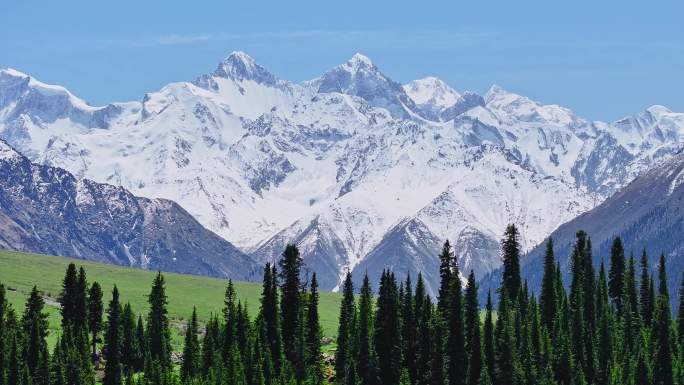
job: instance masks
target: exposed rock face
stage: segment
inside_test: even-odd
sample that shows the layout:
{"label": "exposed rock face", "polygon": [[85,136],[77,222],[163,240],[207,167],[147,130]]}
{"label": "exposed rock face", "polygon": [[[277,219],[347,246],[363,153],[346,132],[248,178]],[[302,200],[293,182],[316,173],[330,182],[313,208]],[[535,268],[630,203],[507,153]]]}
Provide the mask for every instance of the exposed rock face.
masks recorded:
{"label": "exposed rock face", "polygon": [[121,187],[97,183],[86,179],[78,180],[66,170],[32,163],[4,142],[0,140],[0,247],[22,251],[44,253],[157,270],[249,280],[259,279],[259,266],[249,257],[223,239],[203,227],[188,213],[174,202],[163,199],[150,199],[137,197]]}
{"label": "exposed rock face", "polygon": [[[609,269],[611,244],[616,236],[621,236],[627,256],[633,254],[638,260],[643,250],[647,250],[651,267],[656,275],[658,262],[661,253],[665,254],[670,292],[678,292],[684,267],[684,238],[681,233],[684,226],[684,153],[680,153],[644,173],[595,208],[560,226],[549,236],[554,239],[555,255],[561,265],[561,269],[567,279],[570,269],[570,259],[577,231],[585,230],[591,238],[594,260],[597,268],[603,261]],[[522,260],[521,269],[524,278],[528,280],[531,289],[538,293],[541,285],[545,244],[541,244],[530,251]],[[501,272],[497,270],[483,281],[483,288],[497,287]]]}
{"label": "exposed rock face", "polygon": [[[459,258],[461,270],[483,276],[501,264],[497,243],[508,223],[520,224],[524,251],[530,251],[560,225],[596,206],[645,170],[676,153],[684,143],[684,115],[655,105],[642,113],[613,123],[591,122],[560,106],[542,104],[494,85],[485,96],[457,91],[433,76],[401,86],[365,56],[357,55],[314,80],[298,83],[281,80],[242,52],[235,52],[219,63],[216,70],[189,82],[172,83],[135,101],[94,108],[61,87],[48,85],[15,70],[0,70],[0,136],[36,163],[64,168],[81,180],[88,179],[123,187],[135,195],[176,201],[206,227],[262,262],[278,259],[285,242],[298,242],[309,269],[318,272],[322,289],[336,288],[347,269],[377,275],[384,266],[394,268],[397,275],[433,268],[441,243],[450,238]],[[436,271],[422,271],[433,288]]]}

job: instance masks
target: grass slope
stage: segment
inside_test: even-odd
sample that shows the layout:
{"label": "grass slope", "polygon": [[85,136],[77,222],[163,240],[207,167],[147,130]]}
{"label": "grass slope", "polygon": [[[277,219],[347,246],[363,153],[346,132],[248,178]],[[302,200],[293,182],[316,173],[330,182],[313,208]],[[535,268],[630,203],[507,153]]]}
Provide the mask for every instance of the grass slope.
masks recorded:
{"label": "grass slope", "polygon": [[[148,311],[147,297],[156,272],[97,263],[60,257],[0,250],[0,283],[17,291],[8,291],[8,297],[19,317],[23,311],[25,301],[34,284],[48,297],[46,309],[50,316],[51,342],[55,340],[60,321],[58,305],[54,302],[61,290],[61,283],[68,264],[74,262],[77,266],[83,266],[86,271],[89,283],[97,280],[103,288],[105,309],[110,299],[113,286],[117,285],[123,303],[130,302],[134,311],[144,316]],[[223,301],[227,280],[170,273],[164,273],[168,300],[168,313],[174,326],[173,337],[174,348],[178,348],[182,342],[181,326],[192,311],[192,307],[196,306],[200,320],[205,320],[212,314],[221,313],[223,306]],[[319,313],[324,336],[332,336],[336,335],[340,298],[339,294],[328,292],[321,292]],[[247,303],[251,317],[258,313],[261,283],[234,282],[238,297],[243,303]]]}

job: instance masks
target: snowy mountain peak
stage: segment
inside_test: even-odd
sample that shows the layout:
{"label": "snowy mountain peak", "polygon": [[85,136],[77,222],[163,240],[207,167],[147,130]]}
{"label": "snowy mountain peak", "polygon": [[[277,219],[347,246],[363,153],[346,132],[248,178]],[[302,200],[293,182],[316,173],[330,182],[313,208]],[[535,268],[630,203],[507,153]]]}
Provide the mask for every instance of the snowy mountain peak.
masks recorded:
{"label": "snowy mountain peak", "polygon": [[0,78],[5,77],[12,77],[27,78],[30,76],[28,75],[12,68],[0,68]]}
{"label": "snowy mountain peak", "polygon": [[437,77],[430,76],[420,79],[414,80],[403,86],[404,90],[413,101],[419,106],[424,105],[428,105],[440,108],[450,107],[456,103],[460,97],[460,94],[446,83]]}
{"label": "snowy mountain peak", "polygon": [[655,116],[658,116],[667,114],[671,114],[672,112],[670,109],[664,106],[660,105],[653,105],[646,109],[646,111]]}
{"label": "snowy mountain peak", "polygon": [[238,81],[251,80],[259,83],[271,85],[277,83],[277,78],[265,68],[254,61],[254,59],[247,54],[241,51],[234,51],[220,63],[214,73],[214,76],[232,79]]}
{"label": "snowy mountain peak", "polygon": [[355,71],[362,69],[370,69],[375,68],[375,66],[371,59],[364,55],[360,53],[356,53],[344,65],[351,68]]}
{"label": "snowy mountain peak", "polygon": [[19,156],[19,154],[7,143],[4,140],[0,139],[0,159],[8,159],[13,158]]}

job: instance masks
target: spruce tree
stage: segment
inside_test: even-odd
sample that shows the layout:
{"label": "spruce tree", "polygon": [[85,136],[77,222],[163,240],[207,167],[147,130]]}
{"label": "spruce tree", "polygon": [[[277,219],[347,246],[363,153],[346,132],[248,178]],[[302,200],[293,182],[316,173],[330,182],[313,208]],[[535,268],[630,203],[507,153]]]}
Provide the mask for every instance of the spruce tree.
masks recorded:
{"label": "spruce tree", "polygon": [[644,248],[640,261],[641,269],[641,275],[639,289],[639,307],[641,318],[645,326],[650,326],[653,315],[654,305],[650,290],[651,289],[650,272],[647,253]]}
{"label": "spruce tree", "polygon": [[91,334],[91,349],[92,357],[96,358],[96,347],[98,339],[98,335],[102,328],[103,307],[102,298],[102,292],[101,287],[98,282],[93,282],[93,283],[89,291],[88,302],[88,329]]}
{"label": "spruce tree", "polygon": [[667,280],[664,256],[661,255],[659,267],[659,293],[654,317],[653,334],[655,345],[655,352],[653,360],[653,385],[674,385],[673,362],[670,333],[671,320],[669,300],[667,289]]}
{"label": "spruce tree", "polygon": [[[676,324],[678,340],[683,355],[684,353],[684,273],[682,273],[682,278],[680,286],[679,295],[679,304],[677,316],[677,326]],[[681,368],[684,373],[684,362],[682,368]]]}
{"label": "spruce tree", "polygon": [[447,326],[447,344],[446,349],[448,385],[459,385],[463,384],[464,379],[463,375],[466,371],[466,360],[465,329],[463,315],[463,303],[462,290],[459,271],[456,267],[451,281],[449,295],[449,307],[448,311],[445,315]]}
{"label": "spruce tree", "polygon": [[354,291],[351,273],[347,272],[343,285],[338,328],[337,341],[337,348],[335,358],[335,375],[336,381],[340,384],[345,384],[351,371],[353,368],[352,364],[353,360],[353,334],[354,328],[355,308]]}
{"label": "spruce tree", "polygon": [[483,342],[484,362],[488,372],[488,376],[490,380],[493,378],[494,374],[495,350],[494,343],[494,331],[493,310],[493,306],[491,296],[491,292],[488,292],[485,317],[483,329]]}
{"label": "spruce tree", "polygon": [[278,288],[276,284],[276,274],[275,267],[268,263],[264,268],[261,299],[260,317],[263,321],[268,349],[270,353],[270,363],[273,365],[274,375],[279,376],[281,367],[282,347],[278,307]]}
{"label": "spruce tree", "polygon": [[199,342],[198,338],[199,328],[196,307],[193,307],[193,312],[186,326],[186,330],[182,360],[180,371],[181,382],[186,383],[197,376],[200,372],[199,367]]}
{"label": "spruce tree", "polygon": [[224,326],[222,338],[222,357],[224,362],[227,362],[232,352],[236,339],[237,308],[236,305],[237,300],[235,291],[232,280],[229,280],[224,297],[224,306],[223,313],[224,321],[223,326]]}
{"label": "spruce tree", "polygon": [[320,385],[323,381],[322,355],[321,346],[321,330],[318,311],[319,296],[318,291],[318,285],[315,271],[312,275],[307,304],[306,329],[306,362],[308,377],[310,381],[310,385]]}
{"label": "spruce tree", "polygon": [[291,244],[286,246],[285,250],[279,262],[280,272],[281,290],[282,294],[280,308],[283,345],[285,356],[293,365],[297,359],[297,343],[296,339],[297,331],[300,325],[300,315],[302,302],[301,297],[301,288],[300,275],[303,261],[296,246]]}
{"label": "spruce tree", "polygon": [[444,346],[445,341],[444,338],[444,319],[439,315],[432,318],[432,323],[430,327],[432,338],[431,345],[432,349],[431,352],[430,379],[429,383],[432,385],[443,385],[448,382],[445,381]]}
{"label": "spruce tree", "polygon": [[622,301],[625,271],[625,258],[624,249],[620,237],[616,237],[613,241],[611,249],[609,277],[609,294],[619,313],[622,311]]}
{"label": "spruce tree", "polygon": [[5,385],[6,350],[7,329],[7,325],[5,320],[7,311],[8,303],[6,297],[6,293],[5,286],[0,283],[0,385]]}
{"label": "spruce tree", "polygon": [[396,385],[399,381],[401,370],[401,330],[399,316],[399,302],[397,284],[394,275],[389,271],[385,271],[382,275],[378,295],[376,312],[374,326],[374,345],[377,358],[380,382],[381,385]]}
{"label": "spruce tree", "polygon": [[86,273],[84,268],[80,267],[75,293],[74,304],[74,325],[80,337],[81,332],[88,330],[88,287]]}
{"label": "spruce tree", "polygon": [[440,285],[438,293],[438,309],[443,314],[447,314],[449,294],[451,289],[450,287],[452,279],[452,271],[454,263],[454,255],[450,244],[448,240],[446,240],[439,256],[440,264],[439,268],[440,280]]}
{"label": "spruce tree", "polygon": [[126,303],[123,308],[121,315],[121,362],[125,374],[129,374],[135,370],[135,357],[139,354],[136,337],[136,320],[130,303]]}
{"label": "spruce tree", "polygon": [[482,352],[480,326],[479,308],[477,288],[474,272],[471,270],[469,275],[465,293],[465,314],[466,336],[466,346],[468,367],[466,376],[468,385],[477,385],[482,371]]}
{"label": "spruce tree", "polygon": [[62,318],[62,328],[72,327],[75,323],[76,311],[76,292],[78,284],[78,273],[74,263],[70,263],[67,268],[65,275],[62,282],[62,289],[59,300],[61,306],[60,311]]}
{"label": "spruce tree", "polygon": [[153,282],[152,288],[148,298],[150,308],[147,319],[147,332],[150,360],[158,362],[162,370],[170,368],[171,364],[170,356],[171,352],[169,323],[167,307],[167,297],[165,291],[165,279],[159,271]]}
{"label": "spruce tree", "polygon": [[[370,281],[367,274],[365,274],[360,292],[359,304],[358,331],[357,376],[361,385],[371,385],[375,384],[376,375],[375,360],[372,347],[373,307],[372,290],[370,285]],[[403,305],[411,307],[412,301],[406,299],[410,297],[410,278],[406,278],[409,283],[408,295],[405,293],[405,300],[410,304],[409,306],[406,301]],[[405,364],[408,368],[415,367],[415,362],[410,363],[405,360]],[[412,314],[412,308],[408,311]],[[410,373],[407,372],[410,381]],[[415,328],[415,324],[410,327]]]}
{"label": "spruce tree", "polygon": [[121,346],[121,332],[120,326],[122,308],[119,302],[119,291],[115,285],[112,292],[112,297],[107,310],[107,329],[104,342],[104,357],[106,362],[103,381],[103,385],[122,385]]}
{"label": "spruce tree", "polygon": [[557,304],[556,293],[555,270],[556,264],[554,255],[553,242],[552,238],[548,238],[544,262],[544,268],[540,300],[541,316],[542,323],[548,331],[553,329],[553,324],[556,313]]}
{"label": "spruce tree", "polygon": [[502,284],[501,290],[506,292],[508,298],[513,299],[517,298],[522,285],[521,281],[519,260],[520,260],[519,232],[514,224],[509,224],[506,228],[502,242],[503,267]]}
{"label": "spruce tree", "polygon": [[[401,312],[402,328],[402,350],[403,364],[406,369],[406,375],[409,383],[414,384],[416,373],[416,327],[414,309],[414,300],[413,287],[410,273],[408,273],[404,285],[404,295],[402,299],[402,308]],[[368,278],[365,276],[364,281]]]}
{"label": "spruce tree", "polygon": [[36,286],[34,286],[27,301],[22,319],[22,328],[24,343],[24,356],[26,367],[33,385],[49,385],[43,383],[38,376],[38,369],[43,359],[42,355],[46,350],[46,338],[48,334],[48,315],[44,311],[45,302],[39,293]]}

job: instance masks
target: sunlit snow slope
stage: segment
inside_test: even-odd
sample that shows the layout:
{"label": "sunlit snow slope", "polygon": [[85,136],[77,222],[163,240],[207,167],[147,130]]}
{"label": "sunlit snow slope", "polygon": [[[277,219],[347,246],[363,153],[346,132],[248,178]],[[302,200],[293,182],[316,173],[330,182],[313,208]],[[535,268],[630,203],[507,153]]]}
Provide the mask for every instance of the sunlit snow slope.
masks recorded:
{"label": "sunlit snow slope", "polygon": [[463,271],[473,270],[480,276],[500,265],[497,242],[508,222],[520,224],[524,249],[530,249],[561,224],[590,209],[648,167],[674,153],[684,142],[684,115],[656,105],[635,116],[612,123],[590,122],[557,105],[544,105],[494,85],[485,96],[457,91],[433,76],[402,85],[385,76],[367,57],[359,54],[315,79],[297,84],[279,79],[243,52],[234,52],[219,64],[216,70],[191,82],[172,83],[138,101],[93,107],[61,87],[48,85],[12,69],[0,71],[0,136],[35,161],[65,168],[77,176],[123,186],[138,195],[175,200],[206,226],[263,262],[276,259],[286,243],[295,241],[301,248],[308,268],[317,272],[324,288],[335,288],[346,270],[353,270],[358,280],[364,271],[375,276],[386,266],[394,267],[399,278],[407,272],[424,271],[430,286],[435,286],[436,255],[442,240],[449,238],[454,245]]}

